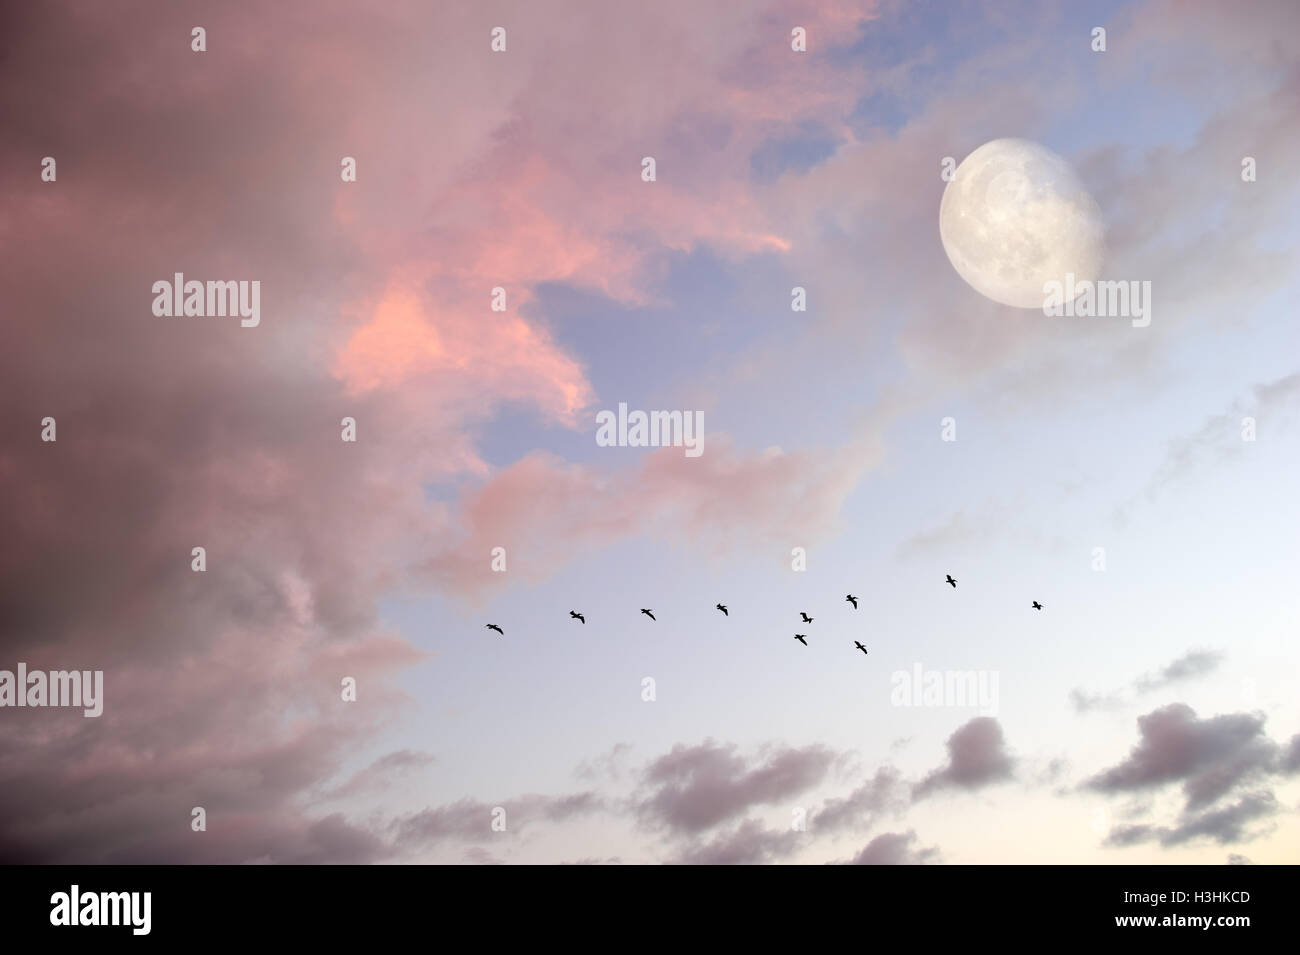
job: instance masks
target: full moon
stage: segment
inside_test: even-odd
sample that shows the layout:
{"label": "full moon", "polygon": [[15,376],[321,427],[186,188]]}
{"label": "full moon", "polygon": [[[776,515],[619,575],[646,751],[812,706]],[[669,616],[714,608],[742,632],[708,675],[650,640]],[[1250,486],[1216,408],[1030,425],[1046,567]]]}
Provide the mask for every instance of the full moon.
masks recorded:
{"label": "full moon", "polygon": [[1064,283],[1066,273],[1073,273],[1076,282],[1097,280],[1104,255],[1104,232],[1099,207],[1065,159],[1043,146],[1027,140],[1003,138],[982,145],[964,159],[943,192],[939,217],[940,237],[946,253],[957,273],[979,293],[999,303],[1024,308],[1042,308],[1045,299],[1044,284],[1052,280]]}

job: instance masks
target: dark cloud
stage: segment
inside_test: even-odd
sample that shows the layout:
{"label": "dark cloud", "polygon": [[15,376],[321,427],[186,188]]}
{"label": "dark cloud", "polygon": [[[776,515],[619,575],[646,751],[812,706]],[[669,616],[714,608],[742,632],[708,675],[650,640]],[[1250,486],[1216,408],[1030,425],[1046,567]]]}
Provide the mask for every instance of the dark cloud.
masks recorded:
{"label": "dark cloud", "polygon": [[282,849],[276,861],[294,864],[361,863],[374,862],[387,855],[387,848],[379,837],[371,832],[348,823],[342,815],[336,813],[309,825],[302,845],[286,852]]}
{"label": "dark cloud", "polygon": [[939,789],[947,787],[969,790],[976,789],[1012,778],[1014,761],[1006,752],[1002,730],[998,721],[992,717],[976,717],[955,731],[947,741],[948,763],[927,775],[913,790],[913,799],[920,799]]}
{"label": "dark cloud", "polygon": [[894,767],[881,767],[846,795],[826,798],[819,809],[789,805],[791,811],[807,809],[806,829],[769,828],[760,819],[746,818],[729,827],[721,828],[756,806],[785,803],[824,782],[840,755],[820,745],[797,748],[769,745],[748,756],[739,753],[736,746],[707,740],[699,745],[679,744],[647,765],[641,775],[642,789],[631,805],[643,824],[666,831],[676,844],[668,860],[675,864],[765,864],[784,860],[823,835],[866,828],[881,814],[900,810],[908,805],[909,787]]}
{"label": "dark cloud", "polygon": [[1107,846],[1121,848],[1144,843],[1150,841],[1156,837],[1156,830],[1151,825],[1143,824],[1135,824],[1117,827],[1111,830],[1104,842]]}
{"label": "dark cloud", "polygon": [[505,861],[482,847],[476,846],[466,850],[464,854],[464,859],[468,864],[481,865],[505,865]]}
{"label": "dark cloud", "polygon": [[[288,141],[320,156],[331,124],[305,94],[330,80],[309,65],[294,16],[210,10],[210,41],[233,40],[226,53],[190,54],[187,29],[141,4],[125,4],[107,20],[75,4],[54,3],[0,26],[1,234],[23,236],[0,261],[5,300],[0,441],[0,654],[8,663],[104,670],[105,713],[92,721],[42,709],[0,719],[0,861],[92,864],[114,862],[368,861],[383,851],[383,840],[312,804],[319,792],[405,704],[392,677],[429,656],[382,625],[377,606],[395,582],[386,551],[431,529],[390,480],[415,443],[378,423],[398,421],[365,396],[347,398],[328,364],[329,341],[345,327],[339,308],[383,275],[363,278],[355,240],[339,229],[329,192],[283,151]],[[151,284],[179,270],[191,278],[260,280],[262,325],[254,329],[223,319],[167,320],[151,315]],[[376,456],[340,455],[339,418],[369,413]],[[332,49],[349,32],[323,9],[317,41]],[[57,184],[27,175],[34,156],[58,159]],[[57,418],[57,442],[43,445],[34,427],[46,414]],[[338,688],[344,675],[358,680],[358,703],[343,705]],[[190,831],[191,808],[207,809],[208,832]],[[190,570],[194,546],[207,548],[207,571]],[[453,434],[445,420],[427,432],[429,441]],[[121,52],[135,44],[141,55],[128,67]]]}
{"label": "dark cloud", "polygon": [[1271,792],[1263,791],[1245,795],[1238,801],[1223,807],[1198,813],[1186,811],[1175,826],[1158,826],[1143,824],[1118,827],[1112,830],[1104,844],[1111,847],[1126,847],[1154,841],[1166,849],[1198,840],[1206,840],[1225,845],[1251,840],[1260,834],[1248,831],[1248,824],[1273,815],[1277,812],[1277,801]]}
{"label": "dark cloud", "polygon": [[[1144,674],[1133,681],[1132,690],[1135,695],[1141,695],[1182,682],[1207,675],[1215,670],[1224,658],[1222,652],[1209,650],[1192,650],[1153,673]],[[1122,707],[1126,701],[1126,695],[1122,690],[1105,693],[1090,693],[1077,687],[1069,693],[1070,704],[1077,713],[1086,713],[1102,710],[1112,710]]]}
{"label": "dark cloud", "polygon": [[859,865],[918,865],[938,861],[939,853],[936,847],[913,848],[918,838],[912,830],[905,833],[884,833],[872,839],[848,864]]}
{"label": "dark cloud", "polygon": [[788,856],[809,840],[808,835],[791,829],[777,831],[765,828],[758,820],[747,819],[732,831],[719,834],[707,842],[688,847],[670,861],[677,864],[732,865],[763,864],[772,862]]}
{"label": "dark cloud", "polygon": [[1137,718],[1141,740],[1125,760],[1087,780],[1083,786],[1098,791],[1112,793],[1139,791],[1181,781],[1186,798],[1186,810],[1194,810],[1211,804],[1241,784],[1271,771],[1277,747],[1263,735],[1263,718],[1245,714],[1228,714],[1201,720],[1187,704],[1175,703]]}
{"label": "dark cloud", "polygon": [[[456,802],[426,809],[394,820],[389,827],[394,845],[407,854],[420,851],[447,841],[471,841],[498,838],[504,833],[520,831],[539,822],[563,822],[598,811],[605,805],[596,792],[581,792],[557,797],[533,794],[516,797],[496,804],[467,798]],[[495,819],[499,818],[498,809],[504,810],[505,829],[499,832],[492,828]]]}
{"label": "dark cloud", "polygon": [[1235,803],[1188,817],[1171,830],[1161,830],[1160,839],[1162,846],[1174,846],[1200,838],[1206,838],[1221,844],[1235,843],[1253,838],[1246,833],[1247,823],[1273,815],[1277,810],[1277,800],[1271,792],[1265,791],[1247,794]]}
{"label": "dark cloud", "polygon": [[1098,710],[1106,710],[1115,709],[1123,704],[1123,695],[1118,693],[1103,694],[1099,693],[1091,694],[1077,688],[1071,691],[1069,696],[1071,704],[1075,711],[1079,713],[1086,713]]}
{"label": "dark cloud", "polygon": [[622,858],[615,856],[604,858],[586,857],[575,860],[559,863],[565,865],[615,865],[622,864]]}
{"label": "dark cloud", "polygon": [[1288,742],[1280,756],[1279,763],[1279,770],[1286,775],[1294,774],[1300,771],[1300,734],[1296,734]]}
{"label": "dark cloud", "polygon": [[[1248,714],[1227,714],[1200,720],[1189,706],[1179,703],[1166,706],[1138,718],[1140,740],[1125,760],[1085,781],[1084,788],[1107,793],[1142,792],[1180,783],[1185,798],[1182,811],[1173,825],[1146,823],[1118,827],[1109,834],[1104,844],[1118,848],[1150,841],[1168,849],[1201,839],[1227,845],[1251,840],[1261,833],[1250,825],[1276,814],[1278,806],[1274,792],[1257,785],[1280,771],[1285,764],[1277,746],[1264,735],[1264,718]],[[1249,785],[1256,786],[1225,805],[1218,805],[1226,796]]]}
{"label": "dark cloud", "polygon": [[641,782],[645,794],[637,800],[636,811],[645,824],[684,833],[696,833],[740,815],[753,806],[776,803],[793,797],[823,782],[837,754],[823,746],[769,748],[750,759],[738,755],[735,745],[720,745],[708,740],[696,746],[676,744],[670,752],[654,760],[643,770]]}
{"label": "dark cloud", "polygon": [[328,795],[337,798],[350,796],[369,791],[387,789],[397,777],[432,764],[436,760],[431,754],[405,749],[387,754],[377,759],[366,768],[358,772],[341,785],[329,791]]}
{"label": "dark cloud", "polygon": [[[5,763],[0,777],[0,859],[10,862],[193,863],[236,864],[253,860],[363,862],[382,855],[382,840],[332,815],[313,821],[292,804],[335,770],[339,747],[359,738],[364,724],[350,727],[330,719],[306,730],[235,746],[214,737],[209,745],[196,748],[192,737],[186,747],[172,727],[159,727],[154,735],[161,745],[177,745],[174,755],[150,764],[105,762],[97,756],[101,742],[90,727],[73,726],[63,735],[47,735],[43,762]],[[50,711],[7,724],[6,731],[16,734],[46,718]],[[196,806],[205,809],[207,832],[191,831],[191,810]],[[10,748],[9,754],[25,754],[26,746]],[[225,725],[240,726],[237,716]],[[104,721],[114,719],[107,706]]]}
{"label": "dark cloud", "polygon": [[[615,50],[522,3],[515,19],[537,40],[498,65],[497,82],[452,89],[439,78],[481,69],[482,48],[457,43],[435,58],[421,39],[475,29],[475,14],[409,0],[361,23],[345,3],[322,0],[309,11],[227,5],[203,9],[209,52],[191,52],[188,19],[143,3],[121,3],[109,17],[82,4],[54,0],[43,6],[0,4],[0,221],[3,310],[0,339],[0,652],[7,665],[105,670],[105,712],[97,721],[48,710],[7,715],[0,725],[0,862],[210,861],[368,856],[377,844],[349,833],[313,802],[406,703],[395,677],[428,656],[380,621],[381,599],[440,586],[457,595],[502,580],[455,548],[465,524],[494,543],[517,539],[540,513],[527,480],[447,506],[430,506],[429,487],[477,483],[494,469],[476,452],[482,423],[507,404],[565,424],[592,392],[582,367],[520,308],[507,323],[481,322],[482,289],[570,281],[640,301],[642,245],[620,237],[665,205],[642,192],[621,209],[568,201],[618,177],[601,153],[570,148],[575,136],[608,134],[592,119],[608,109],[573,109],[574,95],[589,90],[611,107],[644,87],[647,67],[666,78],[681,72],[643,40],[647,28],[666,46],[681,42],[672,17],[650,12],[637,29],[595,30],[630,39]],[[748,481],[744,458],[713,452],[690,472],[708,477],[687,502],[693,524],[718,514],[720,528],[744,529],[766,514],[829,526],[863,464],[849,457],[800,490],[794,512],[783,494],[826,458],[820,451],[756,456],[757,477]],[[261,282],[261,324],[152,316],[152,283],[181,271],[191,280],[235,279]],[[670,245],[771,231],[707,178],[692,198],[679,175],[675,210],[657,221]],[[634,484],[613,535],[639,533],[649,513],[670,514],[687,465],[661,460]],[[557,562],[575,553],[568,524],[590,516],[594,470],[545,533]],[[565,48],[603,56],[582,61],[610,82],[580,82],[549,67]],[[722,95],[737,53],[717,53],[691,75]],[[375,765],[332,795],[384,788],[383,774],[407,768]],[[339,159],[365,142],[360,187],[342,186]],[[208,808],[209,834],[187,831],[192,806]],[[340,442],[341,416],[359,421],[359,445]],[[358,703],[340,703],[341,677],[358,679]],[[387,295],[393,283],[415,289],[409,309]],[[207,547],[207,572],[190,571],[191,547]],[[58,182],[41,182],[39,160],[56,157]],[[57,418],[58,442],[40,441],[40,420]],[[662,106],[666,117],[699,98],[694,91]],[[729,177],[729,158],[697,145]],[[666,246],[647,239],[645,260]]]}
{"label": "dark cloud", "polygon": [[1183,681],[1206,675],[1216,669],[1223,659],[1223,654],[1216,651],[1194,650],[1175,660],[1155,673],[1142,676],[1135,681],[1135,689],[1140,693],[1147,693]]}
{"label": "dark cloud", "polygon": [[810,825],[820,833],[855,828],[869,823],[875,815],[885,811],[898,809],[906,804],[907,788],[897,770],[891,767],[880,767],[873,777],[845,797],[827,799],[820,810],[814,816]]}

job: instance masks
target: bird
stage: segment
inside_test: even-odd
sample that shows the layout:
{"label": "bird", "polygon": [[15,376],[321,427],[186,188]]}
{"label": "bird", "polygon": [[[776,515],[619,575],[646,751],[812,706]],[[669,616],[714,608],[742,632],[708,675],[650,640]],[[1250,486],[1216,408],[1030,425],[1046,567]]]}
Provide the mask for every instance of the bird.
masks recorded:
{"label": "bird", "polygon": [[950,575],[946,575],[946,582],[952,586],[955,589],[957,585],[957,581]]}
{"label": "bird", "polygon": [[850,594],[845,596],[846,601],[851,603],[856,611],[858,605],[857,598]]}
{"label": "bird", "polygon": [[640,612],[646,615],[652,620],[656,619],[650,609],[641,608]]}
{"label": "bird", "polygon": [[495,624],[489,624],[485,627],[496,631],[500,634],[504,635],[502,628]]}
{"label": "bird", "polygon": [[1040,610],[1042,609],[1042,605],[1037,601],[1033,601],[1032,605],[1033,609]]}
{"label": "bird", "polygon": [[865,655],[869,655],[867,649],[859,642],[855,640],[855,645],[857,649],[861,650]]}
{"label": "bird", "polygon": [[808,646],[805,639],[805,635],[799,634],[795,634],[794,638],[798,640],[806,646]]}
{"label": "bird", "polygon": [[814,619],[807,615],[806,612],[799,612],[802,618],[802,622],[811,623]]}
{"label": "bird", "polygon": [[716,609],[722,612],[725,615],[729,617],[728,608],[720,603],[716,605]]}
{"label": "bird", "polygon": [[571,618],[577,619],[585,625],[585,617],[575,611],[570,611]]}

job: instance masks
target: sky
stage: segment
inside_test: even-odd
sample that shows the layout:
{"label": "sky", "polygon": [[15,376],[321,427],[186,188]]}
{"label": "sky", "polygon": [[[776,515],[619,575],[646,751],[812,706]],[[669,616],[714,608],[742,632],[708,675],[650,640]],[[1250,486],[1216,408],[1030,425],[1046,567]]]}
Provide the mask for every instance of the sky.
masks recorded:
{"label": "sky", "polygon": [[[1300,712],[1296,703],[1300,325],[1300,8],[1288,0],[1111,2],[378,3],[7,5],[0,27],[0,669],[103,671],[103,709],[0,706],[0,861],[21,863],[1276,864],[1300,862]],[[1035,141],[1067,159],[1101,211],[1108,278],[1151,282],[1152,321],[1049,316],[986,299],[950,265],[938,228],[944,164],[1000,137]],[[620,407],[700,415],[704,451],[600,444],[597,415]],[[154,282],[258,281],[260,318],[156,315]],[[916,673],[985,686],[984,699],[903,693]]]}

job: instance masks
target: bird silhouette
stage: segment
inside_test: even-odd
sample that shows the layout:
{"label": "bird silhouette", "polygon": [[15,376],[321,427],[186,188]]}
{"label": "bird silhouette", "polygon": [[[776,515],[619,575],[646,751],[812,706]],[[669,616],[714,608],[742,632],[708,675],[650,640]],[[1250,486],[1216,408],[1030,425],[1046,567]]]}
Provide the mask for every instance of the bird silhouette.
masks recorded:
{"label": "bird silhouette", "polygon": [[857,649],[861,650],[865,655],[869,655],[867,649],[859,642],[855,640],[855,645]]}
{"label": "bird silhouette", "polygon": [[650,609],[641,608],[640,612],[646,615],[652,620],[656,619]]}
{"label": "bird silhouette", "polygon": [[575,611],[570,611],[569,615],[573,618],[578,620],[585,625],[585,617]]}
{"label": "bird silhouette", "polygon": [[846,601],[851,603],[856,611],[858,605],[857,598],[850,594],[851,595],[846,595]]}
{"label": "bird silhouette", "polygon": [[485,627],[496,631],[500,634],[504,635],[504,631],[497,625],[493,624],[489,624]]}
{"label": "bird silhouette", "polygon": [[957,585],[957,581],[950,575],[946,575],[946,582],[952,586],[955,589]]}
{"label": "bird silhouette", "polygon": [[805,635],[799,634],[795,634],[794,638],[798,640],[806,646],[808,646],[805,639]]}
{"label": "bird silhouette", "polygon": [[1040,610],[1042,609],[1042,605],[1036,601],[1033,601],[1032,605],[1033,609]]}
{"label": "bird silhouette", "polygon": [[716,609],[720,611],[725,615],[729,616],[728,608],[720,603],[716,605]]}
{"label": "bird silhouette", "polygon": [[806,612],[799,612],[802,618],[802,622],[811,623],[814,619],[807,615]]}

